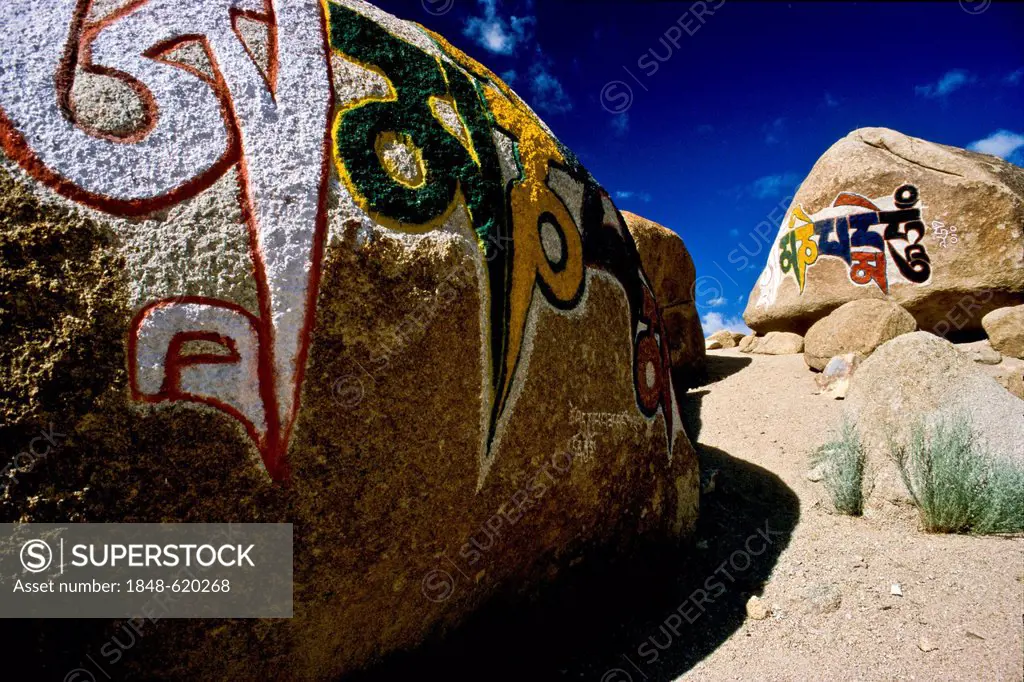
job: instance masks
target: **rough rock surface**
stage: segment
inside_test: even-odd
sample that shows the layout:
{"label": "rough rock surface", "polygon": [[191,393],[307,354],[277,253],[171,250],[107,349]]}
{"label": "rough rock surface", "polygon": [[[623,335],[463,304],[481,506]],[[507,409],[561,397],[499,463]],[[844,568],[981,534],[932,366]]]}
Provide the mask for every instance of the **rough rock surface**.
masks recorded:
{"label": "rough rock surface", "polygon": [[705,341],[707,349],[718,349],[733,348],[737,346],[739,340],[743,339],[743,334],[723,329],[711,334]]}
{"label": "rough rock surface", "polygon": [[980,333],[982,316],[993,309],[1024,302],[1024,169],[995,157],[932,143],[880,127],[855,130],[824,153],[801,185],[785,217],[760,279],[752,290],[743,318],[759,334],[774,329],[804,333],[814,322],[850,300],[869,298],[893,300],[911,312],[921,329],[952,339]]}
{"label": "rough rock surface", "polygon": [[742,352],[772,355],[784,355],[802,353],[804,348],[804,338],[798,334],[787,332],[769,332],[762,337],[756,337]]}
{"label": "rough rock surface", "polygon": [[929,428],[939,419],[951,419],[963,414],[969,418],[978,440],[993,456],[1014,459],[1024,466],[1024,450],[1019,446],[1024,440],[1024,401],[1010,393],[951,343],[927,332],[915,332],[897,337],[880,347],[857,368],[844,407],[844,415],[855,422],[879,473],[877,484],[882,494],[900,496],[902,489],[897,473],[886,458],[889,439],[906,443],[916,423]]}
{"label": "rough rock surface", "polygon": [[675,386],[680,391],[700,383],[705,374],[705,345],[699,315],[693,298],[696,275],[694,263],[681,237],[664,226],[624,210],[623,216],[635,241],[645,271],[650,279],[668,338],[671,364]]}
{"label": "rough rock surface", "polygon": [[982,324],[992,346],[996,350],[1006,355],[1020,359],[1024,359],[1024,304],[1016,306],[1000,308],[989,313],[982,319]]}
{"label": "rough rock surface", "polygon": [[[158,2],[138,3],[100,27],[72,14],[80,3],[11,1],[0,9],[8,34],[0,60],[0,439],[0,522],[290,522],[295,524],[295,618],[276,620],[161,620],[120,660],[117,676],[135,679],[334,679],[460,620],[497,593],[527,589],[602,546],[627,552],[637,538],[674,538],[693,529],[699,477],[669,378],[668,335],[629,230],[608,196],[522,101],[489,71],[415,24],[396,19],[363,2],[295,0],[271,18],[276,50],[273,73],[260,73],[259,48],[218,51],[240,39],[209,1],[174,4],[175,28],[150,36]],[[116,624],[92,619],[69,629],[52,620],[25,623],[8,643],[22,666],[61,676],[109,640]],[[68,110],[56,92],[69,29],[74,47],[84,26],[95,68]],[[50,454],[27,468],[7,466],[49,425],[63,436]],[[162,58],[105,62],[125,46],[140,53],[174,38],[185,41]],[[95,87],[121,68],[154,96],[139,100],[137,88]],[[211,63],[194,36],[210,34]]]}
{"label": "rough rock surface", "polygon": [[809,367],[821,371],[832,357],[853,352],[868,356],[879,346],[897,336],[917,330],[917,322],[903,307],[889,301],[868,299],[848,302],[812,325],[804,339],[804,357]]}
{"label": "rough rock surface", "polygon": [[987,340],[982,340],[973,342],[956,344],[957,349],[966,355],[973,361],[985,365],[998,365],[1002,362],[1003,358],[1002,354],[992,348],[991,343]]}
{"label": "rough rock surface", "polygon": [[821,373],[815,377],[816,384],[820,390],[820,393],[836,399],[844,399],[848,392],[852,377],[860,363],[864,360],[865,356],[858,352],[851,352],[843,355],[832,357],[826,364]]}
{"label": "rough rock surface", "polygon": [[998,364],[980,364],[979,368],[994,379],[1011,393],[1019,398],[1024,399],[1024,360],[1010,357],[1003,357]]}
{"label": "rough rock surface", "polygon": [[754,343],[757,338],[755,334],[747,334],[738,342],[737,346],[738,350],[742,352],[746,351],[752,343]]}

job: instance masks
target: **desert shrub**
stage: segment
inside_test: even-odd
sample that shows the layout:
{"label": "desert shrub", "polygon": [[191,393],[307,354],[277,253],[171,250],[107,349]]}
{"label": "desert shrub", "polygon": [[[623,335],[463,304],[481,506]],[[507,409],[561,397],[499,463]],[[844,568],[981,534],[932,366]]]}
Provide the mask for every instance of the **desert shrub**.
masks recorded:
{"label": "desert shrub", "polygon": [[866,453],[856,427],[850,422],[844,421],[839,432],[834,439],[819,447],[811,456],[812,466],[821,467],[825,485],[834,506],[840,513],[857,516],[862,515],[864,504],[864,482],[866,466]]}
{"label": "desert shrub", "polygon": [[920,511],[925,529],[930,532],[991,534],[1024,532],[1024,468],[1003,458],[994,458],[979,445],[968,418],[963,415],[956,415],[936,422],[930,433],[921,421],[914,425],[908,443],[889,442],[890,455],[898,466],[903,482]]}

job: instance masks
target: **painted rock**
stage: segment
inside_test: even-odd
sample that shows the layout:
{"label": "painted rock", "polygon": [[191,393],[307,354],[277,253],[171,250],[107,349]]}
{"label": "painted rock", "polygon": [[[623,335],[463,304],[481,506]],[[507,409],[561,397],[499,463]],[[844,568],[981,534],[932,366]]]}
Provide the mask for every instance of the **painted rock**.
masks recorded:
{"label": "painted rock", "polygon": [[1024,360],[1024,305],[1015,306],[997,309],[987,314],[982,321],[984,329],[994,349],[1006,355]]}
{"label": "painted rock", "polygon": [[692,259],[680,236],[662,225],[623,210],[623,216],[635,241],[644,269],[651,281],[669,342],[670,357],[675,385],[680,391],[698,384],[705,373],[706,352],[699,315],[693,298],[696,280],[696,270]]}
{"label": "painted rock", "polygon": [[[161,621],[117,664],[125,676],[221,679],[278,677],[284,664],[295,679],[330,679],[458,621],[497,591],[535,585],[549,570],[605,546],[628,548],[636,539],[687,535],[696,520],[698,480],[695,455],[682,429],[670,372],[670,338],[628,227],[608,195],[513,91],[438,35],[356,0],[158,0],[103,2],[10,0],[0,11],[9,38],[0,54],[0,238],[2,454],[6,463],[43,427],[61,434],[51,454],[28,469],[5,469],[0,514],[2,521],[291,522],[295,524],[295,617],[289,620]],[[64,630],[42,621],[20,627],[21,647],[43,670],[62,674],[110,641],[112,623],[88,620]]]}
{"label": "painted rock", "polygon": [[936,144],[879,128],[858,129],[833,145],[816,163],[798,191],[785,216],[761,276],[750,295],[743,319],[758,332],[781,330],[803,333],[816,321],[847,301],[866,298],[887,299],[900,304],[914,316],[920,328],[945,337],[978,336],[982,317],[991,310],[1024,301],[1024,170],[995,157]]}
{"label": "painted rock", "polygon": [[822,371],[831,358],[855,351],[866,357],[879,346],[897,336],[917,330],[917,324],[912,315],[900,306],[890,301],[870,299],[859,299],[844,304],[828,315],[814,323],[804,338],[804,358],[810,368]]}

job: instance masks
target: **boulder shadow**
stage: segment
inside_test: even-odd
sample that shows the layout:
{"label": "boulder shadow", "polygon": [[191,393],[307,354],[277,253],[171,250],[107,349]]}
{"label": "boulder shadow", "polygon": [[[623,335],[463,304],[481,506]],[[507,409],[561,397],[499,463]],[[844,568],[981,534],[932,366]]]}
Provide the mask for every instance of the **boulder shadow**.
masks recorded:
{"label": "boulder shadow", "polygon": [[496,597],[452,632],[437,635],[415,650],[393,654],[370,669],[343,678],[368,682],[422,677],[452,680],[591,680],[605,682],[670,682],[708,656],[743,625],[748,597],[761,592],[796,525],[800,511],[798,496],[771,472],[715,448],[698,446],[705,485],[701,500],[701,511],[693,541],[686,545],[645,544],[625,557],[600,557],[561,572],[557,580],[532,594],[530,599],[508,595]]}
{"label": "boulder shadow", "polygon": [[740,371],[754,361],[748,356],[740,357],[707,353],[704,372],[700,382],[694,383],[692,387],[697,388],[718,382]]}
{"label": "boulder shadow", "polygon": [[[694,444],[698,443],[702,426],[701,411],[703,398],[711,392],[707,389],[693,390],[677,396],[683,429]],[[703,459],[701,457],[701,471],[705,472]]]}

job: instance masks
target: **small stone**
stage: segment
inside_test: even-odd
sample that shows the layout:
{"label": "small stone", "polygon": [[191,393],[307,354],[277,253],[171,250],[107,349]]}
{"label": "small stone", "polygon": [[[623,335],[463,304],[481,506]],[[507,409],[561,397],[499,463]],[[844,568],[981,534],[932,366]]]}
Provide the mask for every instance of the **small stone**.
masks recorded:
{"label": "small stone", "polygon": [[900,583],[892,583],[891,587],[890,594],[894,596],[898,596],[902,597],[903,595]]}
{"label": "small stone", "polygon": [[756,620],[765,620],[771,613],[771,611],[761,598],[752,595],[746,603],[746,613],[749,618]]}
{"label": "small stone", "polygon": [[819,464],[811,469],[806,473],[806,477],[809,481],[814,482],[821,482],[824,478],[824,464]]}
{"label": "small stone", "polygon": [[833,585],[821,583],[814,583],[803,589],[800,594],[804,601],[804,611],[811,613],[822,614],[834,612],[840,608],[842,601],[842,593]]}
{"label": "small stone", "polygon": [[984,640],[987,638],[975,630],[969,628],[965,630],[965,634],[970,637],[972,637],[980,640]]}
{"label": "small stone", "polygon": [[921,651],[926,652],[930,652],[938,649],[938,646],[931,641],[925,636],[921,636],[918,642],[918,647]]}

